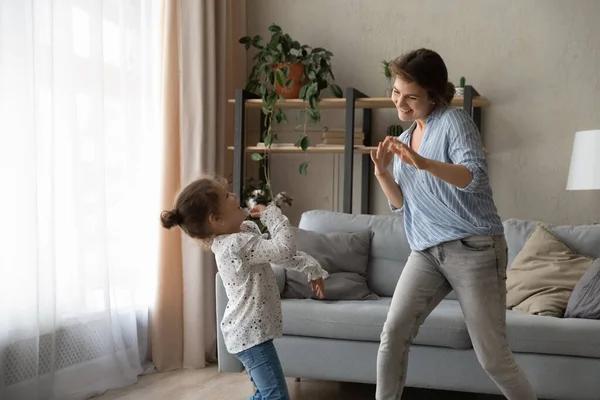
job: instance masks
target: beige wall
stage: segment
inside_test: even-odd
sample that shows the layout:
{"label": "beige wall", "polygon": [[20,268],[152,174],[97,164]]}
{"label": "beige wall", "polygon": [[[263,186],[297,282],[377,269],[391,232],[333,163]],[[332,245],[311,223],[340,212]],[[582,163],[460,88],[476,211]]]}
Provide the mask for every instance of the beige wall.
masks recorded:
{"label": "beige wall", "polygon": [[[576,130],[600,128],[600,1],[596,0],[426,0],[422,1],[380,0],[250,0],[247,4],[247,33],[266,35],[266,28],[274,21],[301,43],[325,47],[334,53],[333,65],[338,84],[343,87],[353,86],[371,96],[383,96],[386,85],[379,65],[381,58],[390,58],[415,47],[428,47],[440,52],[447,64],[451,80],[456,83],[461,75],[481,93],[491,100],[492,106],[484,111],[483,134],[486,147],[492,152],[489,158],[490,176],[501,216],[543,220],[552,223],[600,222],[600,192],[569,192],[565,190],[573,136]],[[308,177],[300,177],[296,171],[301,157],[278,156],[274,162],[274,182],[276,188],[290,191],[298,201],[288,213],[295,222],[302,211],[312,208],[335,208],[337,191],[333,184],[335,159],[331,156],[311,156],[312,166]],[[375,138],[381,139],[386,126],[396,122],[393,110],[375,111]],[[372,196],[375,214],[388,213],[387,202],[376,186]],[[327,112],[325,123],[341,127],[343,123],[343,111]]]}

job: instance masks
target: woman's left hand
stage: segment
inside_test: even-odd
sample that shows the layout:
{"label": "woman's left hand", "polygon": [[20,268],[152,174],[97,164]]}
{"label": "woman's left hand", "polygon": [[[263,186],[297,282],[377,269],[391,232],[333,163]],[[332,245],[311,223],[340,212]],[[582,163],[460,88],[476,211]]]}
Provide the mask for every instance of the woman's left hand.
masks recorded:
{"label": "woman's left hand", "polygon": [[414,167],[421,170],[427,169],[430,160],[420,155],[411,148],[405,144],[397,140],[390,143],[390,150],[399,157],[401,161]]}

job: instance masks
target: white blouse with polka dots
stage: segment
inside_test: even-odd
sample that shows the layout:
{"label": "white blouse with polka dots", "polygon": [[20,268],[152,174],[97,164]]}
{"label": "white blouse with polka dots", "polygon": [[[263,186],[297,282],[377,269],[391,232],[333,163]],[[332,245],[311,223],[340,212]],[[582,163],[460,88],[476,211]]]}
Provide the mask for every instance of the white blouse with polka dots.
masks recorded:
{"label": "white blouse with polka dots", "polygon": [[282,316],[280,296],[275,275],[270,264],[280,265],[286,268],[306,273],[309,281],[321,278],[326,278],[328,274],[313,257],[303,252],[297,252],[293,233],[288,218],[282,214],[278,207],[271,205],[260,216],[261,222],[266,225],[272,237],[268,239],[266,234],[262,235],[257,225],[250,221],[244,221],[241,232],[233,234],[217,236],[212,245],[220,275],[223,281],[228,300],[221,327],[227,349],[232,355],[269,340],[282,336]]}

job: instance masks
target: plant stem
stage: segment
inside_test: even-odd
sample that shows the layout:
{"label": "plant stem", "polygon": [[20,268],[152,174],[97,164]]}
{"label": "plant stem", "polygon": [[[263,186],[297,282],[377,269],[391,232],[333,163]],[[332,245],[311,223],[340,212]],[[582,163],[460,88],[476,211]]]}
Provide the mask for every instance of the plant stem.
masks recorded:
{"label": "plant stem", "polygon": [[267,192],[267,197],[273,200],[273,193],[271,188],[270,171],[270,161],[268,157],[269,156],[272,143],[272,128],[273,110],[272,110],[268,117],[268,121],[267,136],[271,136],[271,139],[269,143],[265,148],[263,159],[263,172],[265,177]]}
{"label": "plant stem", "polygon": [[[309,104],[307,103],[306,107],[305,105],[304,122],[304,128],[303,133],[304,133],[303,137],[307,136],[306,129],[307,129],[308,115],[308,110]],[[304,151],[305,155],[306,161],[308,161],[308,154],[307,150]]]}

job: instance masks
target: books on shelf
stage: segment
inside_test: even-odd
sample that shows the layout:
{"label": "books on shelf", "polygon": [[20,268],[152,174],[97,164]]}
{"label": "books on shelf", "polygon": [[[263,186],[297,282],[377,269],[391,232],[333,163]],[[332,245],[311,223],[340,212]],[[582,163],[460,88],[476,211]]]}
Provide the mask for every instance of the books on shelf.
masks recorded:
{"label": "books on shelf", "polygon": [[[322,144],[337,145],[345,145],[345,136],[346,134],[344,130],[338,129],[340,130],[327,130],[322,133]],[[357,145],[362,144],[364,140],[364,133],[360,131],[354,131],[354,143]]]}
{"label": "books on shelf", "polygon": [[[295,143],[282,143],[276,142],[271,144],[271,148],[288,147],[294,147],[295,145]],[[257,145],[257,147],[266,147],[264,142],[258,142]]]}

